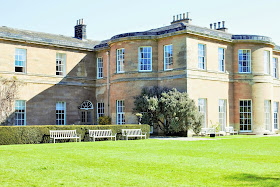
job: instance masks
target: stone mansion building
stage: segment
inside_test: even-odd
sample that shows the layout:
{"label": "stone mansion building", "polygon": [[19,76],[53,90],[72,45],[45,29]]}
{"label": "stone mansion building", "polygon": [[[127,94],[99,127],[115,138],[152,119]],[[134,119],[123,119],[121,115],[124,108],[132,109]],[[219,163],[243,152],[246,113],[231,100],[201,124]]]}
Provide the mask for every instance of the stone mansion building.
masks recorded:
{"label": "stone mansion building", "polygon": [[223,130],[226,126],[232,126],[241,133],[263,134],[268,133],[279,133],[279,118],[280,84],[278,63],[280,56],[280,46],[275,45],[270,37],[255,35],[236,35],[228,33],[224,22],[210,24],[210,28],[196,26],[191,24],[191,20],[187,14],[175,15],[170,25],[142,32],[135,32],[116,35],[106,41],[94,41],[86,38],[86,26],[82,20],[78,20],[75,29],[75,36],[71,37],[16,29],[5,27],[0,27],[0,78],[10,78],[15,77],[25,83],[19,88],[17,101],[15,101],[13,123],[15,125],[45,125],[96,124],[99,117],[105,115],[111,116],[113,124],[128,124],[137,123],[137,118],[132,112],[134,105],[134,97],[140,94],[142,88],[156,86],[175,88],[181,91],[187,91],[190,97],[195,100],[204,118],[203,127],[210,127],[215,124],[219,124]]}

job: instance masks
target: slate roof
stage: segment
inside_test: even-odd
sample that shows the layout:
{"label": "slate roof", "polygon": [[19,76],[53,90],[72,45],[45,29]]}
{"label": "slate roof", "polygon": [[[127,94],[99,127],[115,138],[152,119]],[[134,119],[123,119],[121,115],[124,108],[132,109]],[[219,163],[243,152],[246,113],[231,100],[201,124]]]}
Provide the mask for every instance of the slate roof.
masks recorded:
{"label": "slate roof", "polygon": [[[230,41],[237,40],[257,40],[274,43],[270,37],[255,35],[235,35],[225,32],[207,28],[203,27],[196,26],[181,22],[162,27],[141,32],[134,32],[121,34],[113,36],[111,39],[101,41],[87,40],[82,40],[71,37],[60,35],[50,34],[41,32],[37,32],[25,30],[21,30],[7,27],[4,26],[0,27],[0,38],[24,41],[32,43],[39,43],[47,45],[59,46],[66,47],[76,48],[88,50],[100,49],[109,47],[108,42],[121,38],[139,36],[158,36],[179,31],[185,30],[188,32],[205,35],[206,36],[213,37]],[[274,49],[280,52],[280,46],[276,45]]]}
{"label": "slate roof", "polygon": [[0,28],[0,38],[12,39],[13,40],[18,40],[35,43],[40,43],[50,45],[56,45],[60,46],[71,47],[89,50],[93,50],[94,46],[100,43],[100,41],[84,40],[82,40],[71,37],[60,35],[51,34],[39,32],[30,31],[26,30],[21,30],[3,26],[1,27]]}
{"label": "slate roof", "polygon": [[[179,31],[186,30],[187,32],[205,35],[206,36],[213,37],[221,39],[230,41],[237,40],[256,40],[265,42],[269,42],[273,43],[271,38],[270,37],[255,35],[235,35],[225,32],[198,26],[192,25],[182,22],[181,23],[171,24],[171,25],[158,28],[145,31],[141,32],[135,32],[119,34],[112,37],[111,39],[102,41],[100,45],[95,45],[95,49],[103,48],[104,47],[108,47],[108,42],[114,40],[127,37],[146,36],[158,36]],[[280,50],[279,46],[276,46],[275,49]]]}

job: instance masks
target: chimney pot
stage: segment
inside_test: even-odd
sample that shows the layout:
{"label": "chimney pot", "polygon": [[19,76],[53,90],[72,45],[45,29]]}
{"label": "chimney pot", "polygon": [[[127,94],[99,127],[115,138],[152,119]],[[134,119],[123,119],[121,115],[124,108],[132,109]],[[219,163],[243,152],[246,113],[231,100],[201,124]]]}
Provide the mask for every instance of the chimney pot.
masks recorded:
{"label": "chimney pot", "polygon": [[214,29],[216,29],[216,23],[214,23]]}
{"label": "chimney pot", "polygon": [[183,13],[183,19],[186,19],[186,15],[187,14]]}
{"label": "chimney pot", "polygon": [[222,28],[219,26],[221,26],[221,22],[218,22],[218,29]]}
{"label": "chimney pot", "polygon": [[175,14],[173,17],[173,21],[175,21]]}
{"label": "chimney pot", "polygon": [[182,14],[180,14],[180,20],[182,20]]}
{"label": "chimney pot", "polygon": [[212,29],[212,25],[214,24],[210,24],[210,29]]}
{"label": "chimney pot", "polygon": [[189,13],[191,12],[188,12],[186,13],[187,17],[185,18],[189,19]]}
{"label": "chimney pot", "polygon": [[222,21],[222,28],[225,28],[225,21]]}
{"label": "chimney pot", "polygon": [[179,19],[179,15],[177,15],[177,22]]}

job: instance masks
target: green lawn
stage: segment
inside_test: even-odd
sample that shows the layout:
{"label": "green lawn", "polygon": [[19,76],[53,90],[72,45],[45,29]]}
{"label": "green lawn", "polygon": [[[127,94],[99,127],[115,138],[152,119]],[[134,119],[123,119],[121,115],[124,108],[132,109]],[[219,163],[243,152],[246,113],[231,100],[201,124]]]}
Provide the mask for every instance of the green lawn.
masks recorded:
{"label": "green lawn", "polygon": [[218,139],[214,141],[202,141],[146,140],[86,142],[80,143],[69,143],[26,145],[16,145],[0,146],[0,186],[266,186],[280,186],[280,136],[276,137],[238,136],[234,137],[230,136],[234,138]]}

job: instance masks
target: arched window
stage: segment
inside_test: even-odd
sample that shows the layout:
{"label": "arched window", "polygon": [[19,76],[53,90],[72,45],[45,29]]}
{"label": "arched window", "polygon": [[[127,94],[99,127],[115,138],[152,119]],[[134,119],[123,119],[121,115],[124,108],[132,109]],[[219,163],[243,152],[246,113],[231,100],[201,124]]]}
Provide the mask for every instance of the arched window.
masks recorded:
{"label": "arched window", "polygon": [[92,110],[93,109],[93,105],[91,101],[87,100],[85,102],[84,100],[80,106],[80,109],[85,110]]}

